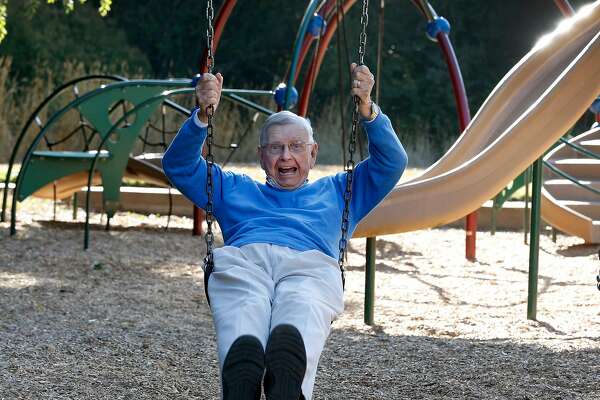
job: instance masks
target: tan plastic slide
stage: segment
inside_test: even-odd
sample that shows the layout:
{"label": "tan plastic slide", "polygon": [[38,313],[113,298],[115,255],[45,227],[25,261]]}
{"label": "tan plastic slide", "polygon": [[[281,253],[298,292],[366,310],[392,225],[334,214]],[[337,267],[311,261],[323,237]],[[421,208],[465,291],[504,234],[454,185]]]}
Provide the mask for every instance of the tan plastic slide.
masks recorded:
{"label": "tan plastic slide", "polygon": [[541,209],[542,207],[542,218],[548,223],[557,229],[568,234],[582,238],[588,243],[598,243],[600,238],[594,226],[594,222],[591,218],[576,211],[560,204],[546,189],[542,188]]}
{"label": "tan plastic slide", "polygon": [[581,9],[574,17],[562,21],[556,30],[542,39],[498,84],[459,139],[444,156],[421,176],[397,186],[384,201],[363,220],[355,232],[354,237],[375,236],[409,231],[446,224],[475,211],[487,200],[491,198],[542,154],[575,123],[600,92],[600,0]]}
{"label": "tan plastic slide", "polygon": [[[542,195],[541,202],[542,218],[548,223],[563,232],[582,238],[588,243],[600,243],[600,226],[599,221],[595,222],[590,216],[582,214],[563,202],[555,198],[551,192],[542,187]],[[593,139],[600,136],[600,128],[593,128],[569,140],[572,143],[582,144],[581,142],[587,139]],[[559,145],[545,155],[544,160],[549,161],[563,150],[565,145]],[[580,199],[585,201],[587,199]]]}
{"label": "tan plastic slide", "polygon": [[[65,199],[87,186],[89,173],[88,171],[82,171],[61,178],[50,184],[44,186],[34,193],[33,196],[50,199]],[[154,184],[163,187],[169,187],[170,183],[161,168],[154,162],[139,158],[130,157],[125,172],[124,177]],[[102,181],[100,173],[96,172],[91,185],[100,185]]]}

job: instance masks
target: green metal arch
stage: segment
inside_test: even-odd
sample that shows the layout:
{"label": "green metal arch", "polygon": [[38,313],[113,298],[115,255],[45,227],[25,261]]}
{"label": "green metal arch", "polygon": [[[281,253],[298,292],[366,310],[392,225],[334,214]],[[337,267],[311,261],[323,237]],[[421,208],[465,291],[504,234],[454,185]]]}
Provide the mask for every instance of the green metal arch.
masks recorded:
{"label": "green metal arch", "polygon": [[[121,82],[105,86],[88,93],[81,97],[73,101],[54,114],[52,116],[44,127],[36,136],[28,148],[23,158],[21,170],[19,172],[13,194],[11,212],[11,225],[10,229],[11,235],[15,235],[17,199],[28,164],[30,161],[34,150],[37,146],[42,138],[47,132],[59,119],[63,115],[69,111],[94,98],[114,91],[136,86],[145,87],[161,87],[163,88],[189,86],[192,80],[186,79],[179,80],[136,80]],[[105,121],[109,121],[108,114]]]}

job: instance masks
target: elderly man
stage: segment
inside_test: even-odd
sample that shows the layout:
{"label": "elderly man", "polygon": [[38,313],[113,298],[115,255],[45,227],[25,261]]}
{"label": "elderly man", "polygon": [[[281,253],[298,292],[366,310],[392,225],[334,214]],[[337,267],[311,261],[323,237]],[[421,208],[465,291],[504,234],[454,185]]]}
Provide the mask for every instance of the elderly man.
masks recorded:
{"label": "elderly man", "polygon": [[[343,286],[337,261],[346,181],[346,173],[325,177],[312,182],[308,180],[309,170],[314,167],[319,149],[308,121],[287,110],[269,116],[261,130],[258,155],[266,176],[266,183],[257,182],[248,176],[214,168],[214,214],[221,228],[225,246],[214,250],[214,270],[209,277],[207,286],[216,333],[221,375],[222,395],[225,400],[260,399],[262,378],[267,400],[311,399],[318,361],[330,331],[331,322],[343,311]],[[369,98],[375,79],[367,67],[352,64],[353,94],[360,98],[359,110],[369,142],[369,158],[356,165],[352,191],[349,230],[350,236],[361,219],[381,201],[397,183],[407,163],[407,157],[388,119]],[[199,207],[205,207],[207,202],[205,189],[207,164],[201,155],[201,148],[207,135],[206,106],[218,106],[224,81],[221,75],[204,74],[195,89],[200,108],[183,125],[164,156],[163,167],[172,184]]]}

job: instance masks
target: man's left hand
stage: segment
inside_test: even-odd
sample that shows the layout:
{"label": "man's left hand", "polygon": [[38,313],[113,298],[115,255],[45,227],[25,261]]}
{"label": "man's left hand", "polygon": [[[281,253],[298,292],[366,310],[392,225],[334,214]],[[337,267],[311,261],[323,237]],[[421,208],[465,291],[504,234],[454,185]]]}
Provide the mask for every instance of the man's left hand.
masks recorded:
{"label": "man's left hand", "polygon": [[375,82],[374,76],[366,65],[359,66],[355,63],[351,63],[352,88],[351,93],[360,99],[359,110],[360,113],[363,118],[370,118],[371,114],[371,107],[372,103],[371,98],[371,92]]}

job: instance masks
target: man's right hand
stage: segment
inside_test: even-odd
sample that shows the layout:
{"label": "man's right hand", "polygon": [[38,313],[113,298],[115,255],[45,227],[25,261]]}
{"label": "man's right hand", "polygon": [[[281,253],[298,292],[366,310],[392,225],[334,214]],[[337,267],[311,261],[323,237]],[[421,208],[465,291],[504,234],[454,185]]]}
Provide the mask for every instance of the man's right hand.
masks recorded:
{"label": "man's right hand", "polygon": [[204,73],[198,81],[195,90],[196,96],[200,109],[197,115],[200,121],[207,123],[208,119],[206,112],[208,106],[212,105],[215,112],[217,108],[221,97],[221,93],[223,85],[223,77],[219,72],[215,75],[208,73]]}

